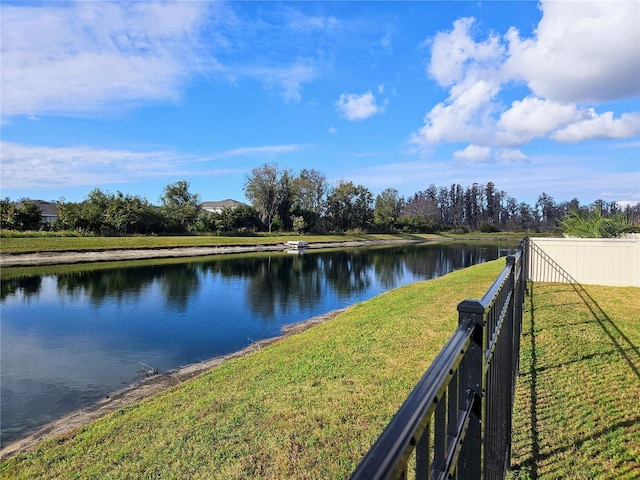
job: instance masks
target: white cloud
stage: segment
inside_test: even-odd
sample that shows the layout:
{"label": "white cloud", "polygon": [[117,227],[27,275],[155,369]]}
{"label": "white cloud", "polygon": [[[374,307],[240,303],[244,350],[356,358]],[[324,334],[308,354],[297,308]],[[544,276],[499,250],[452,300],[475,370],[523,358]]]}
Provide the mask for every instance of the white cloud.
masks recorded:
{"label": "white cloud", "polygon": [[[2,33],[1,78],[3,91],[2,114],[4,118],[19,115],[83,115],[120,110],[151,102],[178,102],[189,82],[195,75],[213,73],[232,83],[243,77],[255,78],[269,89],[274,89],[288,102],[300,102],[303,85],[315,79],[320,70],[330,68],[327,64],[313,58],[314,54],[292,59],[273,59],[252,47],[253,38],[265,27],[238,18],[232,10],[220,2],[76,2],[60,4],[2,6]],[[289,8],[292,29],[314,29],[323,31],[338,24],[334,17],[310,17]],[[225,59],[225,65],[213,56],[214,52]],[[241,65],[233,64],[240,55],[244,58]]]}
{"label": "white cloud", "polygon": [[302,99],[301,91],[303,84],[309,82],[314,79],[317,74],[318,69],[310,59],[300,59],[290,65],[283,67],[251,67],[238,70],[242,74],[254,77],[265,83],[268,88],[277,88],[281,90],[283,98],[288,102],[298,103]]}
{"label": "white cloud", "polygon": [[511,108],[502,113],[497,124],[496,143],[500,145],[520,145],[538,137],[544,137],[548,133],[575,120],[577,113],[575,105],[562,104],[534,97],[527,97],[520,101],[514,101]]}
{"label": "white cloud", "polygon": [[510,163],[528,161],[528,157],[519,150],[515,149],[511,149],[501,148],[496,151],[495,156],[496,159],[502,162]]}
{"label": "white cloud", "polygon": [[291,8],[284,8],[284,11],[288,18],[287,20],[290,28],[296,31],[306,33],[317,30],[320,31],[324,31],[333,29],[337,27],[339,23],[336,17],[332,16],[312,15],[307,15],[298,10]]}
{"label": "white cloud", "polygon": [[500,60],[504,53],[504,47],[500,44],[498,36],[490,36],[485,42],[477,43],[471,38],[469,31],[475,20],[471,18],[463,18],[454,22],[452,32],[438,32],[433,41],[430,60],[427,72],[442,86],[447,87],[463,81],[468,75],[470,70],[477,71],[481,70],[490,71],[500,64]]}
{"label": "white cloud", "polygon": [[177,170],[182,156],[170,151],[136,152],[121,150],[110,150],[87,147],[58,147],[36,146],[2,142],[2,188],[36,188],[65,187],[134,181],[138,178],[152,176]]}
{"label": "white cloud", "polygon": [[474,162],[486,162],[492,159],[492,153],[490,147],[482,147],[474,145],[469,145],[463,150],[454,151],[453,155],[454,159],[467,161]]}
{"label": "white cloud", "polygon": [[2,154],[2,188],[53,188],[87,186],[115,183],[128,183],[151,178],[198,176],[223,175],[240,172],[237,168],[218,167],[210,169],[202,169],[201,163],[231,158],[240,157],[272,156],[302,150],[310,146],[301,144],[245,147],[204,155],[196,155],[167,150],[140,151],[105,149],[81,146],[73,147],[56,147],[27,145],[7,142],[1,142],[0,147]]}
{"label": "white cloud", "polygon": [[49,114],[70,114],[108,110],[144,101],[174,101],[179,98],[187,78],[201,68],[216,68],[215,60],[202,55],[197,42],[208,2],[150,3],[79,2],[70,4],[51,4],[44,6],[2,6],[2,116]]}
{"label": "white cloud", "polygon": [[339,99],[336,103],[336,106],[339,113],[345,118],[352,121],[365,119],[382,111],[382,108],[376,104],[376,99],[372,92],[369,91],[361,95],[345,93],[340,95]]}
{"label": "white cloud", "polygon": [[515,78],[523,78],[536,95],[559,102],[597,102],[631,98],[640,94],[640,3],[631,1],[600,2],[596,1],[580,2],[543,1],[541,5],[543,15],[533,38],[521,39],[517,30],[511,29],[506,36],[509,42],[510,59],[507,64],[508,71]]}
{"label": "white cloud", "polygon": [[593,109],[589,109],[582,118],[564,128],[553,133],[550,137],[555,140],[561,142],[570,142],[574,143],[586,140],[599,139],[626,138],[637,136],[640,132],[640,113],[627,113],[622,115],[617,119],[613,117],[613,113],[609,112],[599,115],[594,112]]}
{"label": "white cloud", "polygon": [[271,156],[283,153],[287,153],[299,151],[310,147],[312,145],[296,144],[289,144],[285,145],[273,145],[253,147],[242,147],[221,152],[203,157],[199,160],[206,161],[241,156]]}
{"label": "white cloud", "polygon": [[630,113],[622,114],[620,118],[614,118],[613,112],[606,112],[598,115],[593,108],[578,110],[575,104],[561,104],[556,102],[535,97],[527,97],[521,101],[514,101],[510,109],[502,113],[497,125],[496,140],[497,145],[521,145],[537,137],[547,137],[560,142],[578,142],[587,140],[598,139],[630,138],[640,133],[640,113]]}
{"label": "white cloud", "polygon": [[627,206],[629,207],[633,207],[640,203],[640,195],[637,195],[638,200],[630,200],[618,201],[616,202],[618,207],[622,209],[626,208]]}
{"label": "white cloud", "polygon": [[490,138],[494,122],[488,113],[494,109],[492,103],[499,90],[496,84],[486,81],[468,82],[468,88],[462,88],[462,84],[456,85],[457,89],[452,87],[450,97],[444,102],[438,103],[425,117],[425,124],[413,138],[413,142],[419,144],[437,144],[443,142],[468,142],[481,143],[485,142]]}
{"label": "white cloud", "polygon": [[[621,113],[617,119],[612,112],[597,113],[593,108],[577,104],[585,100],[596,101],[631,98],[640,94],[640,31],[637,27],[640,16],[640,2],[591,2],[586,3],[566,2],[542,2],[542,17],[532,38],[521,39],[517,31],[511,28],[503,38],[492,33],[477,42],[471,34],[475,19],[463,18],[455,21],[450,31],[437,33],[431,42],[431,55],[427,72],[439,85],[449,88],[447,99],[434,105],[424,118],[424,124],[411,138],[410,142],[423,148],[444,143],[469,143],[476,147],[502,148],[511,146],[518,155],[496,150],[493,158],[517,160],[522,154],[518,148],[536,138],[546,138],[560,142],[579,142],[584,140],[630,138],[639,134],[639,112]],[[503,89],[525,81],[532,91],[509,106],[502,105]],[[479,151],[456,151],[456,158],[472,156]]]}
{"label": "white cloud", "polygon": [[500,91],[502,81],[501,64],[505,51],[497,36],[491,36],[484,42],[476,43],[471,36],[470,29],[474,22],[474,18],[464,18],[454,22],[451,32],[439,32],[433,40],[428,72],[440,85],[449,87],[449,94],[446,100],[435,105],[425,116],[425,125],[412,137],[412,142],[423,146],[437,144],[443,142],[467,142],[486,145],[496,122],[490,115],[496,111],[495,100]]}

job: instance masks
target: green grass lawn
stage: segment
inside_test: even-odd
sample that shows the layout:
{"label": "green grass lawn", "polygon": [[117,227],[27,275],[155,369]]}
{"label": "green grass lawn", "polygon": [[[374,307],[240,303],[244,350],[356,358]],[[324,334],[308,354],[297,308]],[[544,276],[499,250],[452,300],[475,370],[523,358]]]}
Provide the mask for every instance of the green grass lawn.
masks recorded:
{"label": "green grass lawn", "polygon": [[456,304],[465,298],[480,298],[505,265],[502,259],[452,273],[437,279],[405,286],[354,306],[334,319],[241,358],[230,361],[197,378],[147,400],[123,409],[66,436],[45,442],[31,452],[19,455],[0,464],[0,474],[5,478],[239,478],[346,478],[351,473],[454,330],[457,323]]}
{"label": "green grass lawn", "polygon": [[[64,436],[48,440],[30,452],[19,454],[0,463],[1,478],[237,478],[347,478],[455,329],[457,321],[456,304],[465,298],[480,298],[504,266],[504,259],[455,272],[437,279],[405,286],[350,308],[335,319],[234,360],[156,396],[117,411]],[[522,342],[522,354],[515,405],[511,478],[638,479],[640,451],[640,288],[585,287],[584,292],[569,285],[534,284],[527,300]]]}
{"label": "green grass lawn", "polygon": [[640,289],[590,286],[576,287],[566,284],[534,284],[527,302],[523,328],[520,371],[516,394],[512,451],[513,478],[530,479],[639,479],[640,472]]}
{"label": "green grass lawn", "polygon": [[260,245],[281,243],[291,240],[304,240],[310,242],[338,242],[368,240],[398,240],[405,239],[422,240],[443,238],[442,236],[427,234],[414,235],[404,234],[365,234],[309,235],[279,235],[257,234],[253,236],[207,236],[203,235],[185,236],[146,236],[112,237],[46,236],[20,237],[4,236],[0,239],[0,253],[7,254],[41,252],[124,249],[164,248],[197,246]]}

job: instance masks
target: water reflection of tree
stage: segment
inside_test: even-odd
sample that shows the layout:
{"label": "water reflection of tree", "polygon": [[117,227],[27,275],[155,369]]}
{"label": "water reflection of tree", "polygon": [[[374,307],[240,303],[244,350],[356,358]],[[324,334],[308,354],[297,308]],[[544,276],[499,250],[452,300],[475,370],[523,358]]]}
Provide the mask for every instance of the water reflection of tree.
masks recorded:
{"label": "water reflection of tree", "polygon": [[184,310],[190,297],[197,293],[199,286],[198,267],[194,264],[131,267],[114,269],[66,273],[57,276],[57,288],[60,293],[69,296],[86,295],[94,305],[99,306],[107,300],[111,301],[136,300],[155,282],[159,283],[168,306]]}
{"label": "water reflection of tree", "polygon": [[382,285],[385,290],[395,288],[398,284],[404,275],[405,257],[410,249],[404,248],[395,249],[391,252],[385,250],[377,252],[373,250],[372,261],[375,275],[378,282]]}
{"label": "water reflection of tree", "polygon": [[406,268],[414,275],[426,279],[431,278],[435,278],[449,271],[451,267],[451,259],[447,257],[453,252],[443,255],[440,248],[430,248],[426,246],[423,248],[419,248],[411,250],[406,254],[405,259]]}
{"label": "water reflection of tree", "polygon": [[348,297],[352,294],[362,292],[370,286],[371,281],[367,274],[372,265],[371,254],[365,250],[361,249],[359,250],[347,250],[333,253],[325,257],[323,264],[323,272],[328,283],[333,286],[338,295],[342,297]]}
{"label": "water reflection of tree", "polygon": [[157,278],[161,276],[161,271],[150,267],[135,267],[133,268],[124,268],[65,273],[57,275],[57,289],[62,294],[70,296],[86,295],[95,306],[101,305],[106,299],[121,301],[125,299],[137,299],[148,286]]}
{"label": "water reflection of tree", "polygon": [[32,276],[21,277],[0,281],[0,300],[5,300],[8,296],[21,294],[25,299],[38,293],[41,287],[42,281],[42,276],[36,275]]}
{"label": "water reflection of tree", "polygon": [[378,251],[374,250],[371,251],[376,278],[385,289],[390,289],[395,287],[403,277],[405,268],[415,277],[427,279],[435,278],[457,269],[496,258],[495,246],[456,243],[446,244],[417,245],[390,248]]}
{"label": "water reflection of tree", "polygon": [[304,308],[318,304],[322,298],[323,278],[318,265],[318,257],[311,255],[294,255],[272,254],[267,256],[235,257],[213,261],[201,265],[203,271],[213,275],[220,275],[224,278],[244,278],[247,283],[246,293],[247,303],[254,314],[266,319],[274,318],[277,313],[286,313],[291,307]]}
{"label": "water reflection of tree", "polygon": [[278,313],[284,314],[292,307],[303,308],[319,303],[321,299],[323,282],[318,269],[316,258],[309,256],[280,255],[282,256],[272,256],[267,259],[263,259],[254,271],[254,275],[249,280],[247,294],[249,304],[253,312],[264,318],[273,318]]}
{"label": "water reflection of tree", "polygon": [[[495,243],[469,243],[453,242],[433,245],[426,245],[408,250],[404,258],[408,269],[415,275],[427,278],[435,278],[449,272],[498,258],[499,245]],[[503,254],[507,251],[503,249]]]}
{"label": "water reflection of tree", "polygon": [[286,257],[282,258],[269,257],[268,259],[263,259],[255,265],[254,275],[248,279],[247,299],[253,312],[264,318],[273,318],[275,315],[276,307],[284,305],[286,310],[286,299],[290,295],[292,287],[292,282],[290,268],[291,259]]}
{"label": "water reflection of tree", "polygon": [[188,263],[183,265],[173,265],[164,267],[163,272],[159,279],[167,305],[181,311],[185,311],[190,297],[197,293],[200,287],[199,268],[197,264]]}

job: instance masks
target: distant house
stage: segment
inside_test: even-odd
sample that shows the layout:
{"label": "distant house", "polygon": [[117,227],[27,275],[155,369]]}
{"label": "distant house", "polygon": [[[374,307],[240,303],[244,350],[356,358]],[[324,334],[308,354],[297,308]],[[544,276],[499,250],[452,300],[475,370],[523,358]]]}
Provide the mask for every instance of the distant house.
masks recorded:
{"label": "distant house", "polygon": [[221,213],[225,207],[227,208],[234,209],[241,206],[246,206],[242,203],[232,199],[228,199],[220,201],[211,201],[203,202],[200,206],[202,210],[212,213]]}
{"label": "distant house", "polygon": [[[40,208],[41,213],[43,222],[48,223],[55,223],[58,219],[57,204],[52,202],[48,202],[41,200],[30,200]],[[25,205],[21,202],[16,202],[16,209],[21,209]]]}

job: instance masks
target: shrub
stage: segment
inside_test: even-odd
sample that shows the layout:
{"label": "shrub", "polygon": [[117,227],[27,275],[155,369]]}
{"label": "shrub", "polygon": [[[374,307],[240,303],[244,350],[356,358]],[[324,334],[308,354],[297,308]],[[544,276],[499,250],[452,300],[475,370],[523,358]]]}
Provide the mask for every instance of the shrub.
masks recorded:
{"label": "shrub", "polygon": [[483,233],[495,233],[500,232],[500,228],[496,225],[488,222],[483,222],[479,227],[479,231]]}
{"label": "shrub", "polygon": [[470,233],[470,229],[469,226],[465,225],[461,225],[449,230],[450,233],[455,234],[466,234]]}

